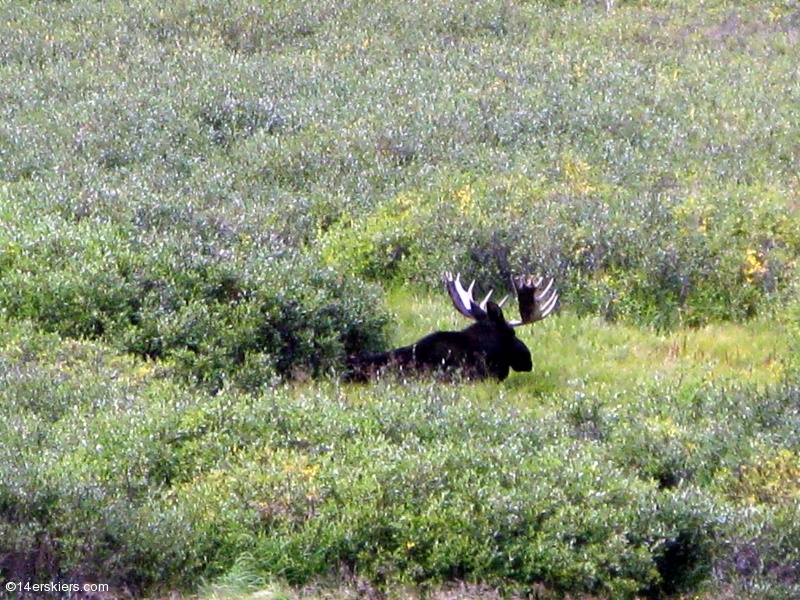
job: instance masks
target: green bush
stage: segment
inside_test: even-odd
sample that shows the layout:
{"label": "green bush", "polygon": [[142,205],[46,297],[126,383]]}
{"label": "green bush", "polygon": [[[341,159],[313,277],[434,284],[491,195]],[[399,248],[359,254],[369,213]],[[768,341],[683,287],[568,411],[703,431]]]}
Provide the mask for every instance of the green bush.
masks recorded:
{"label": "green bush", "polygon": [[704,201],[667,194],[636,196],[615,188],[599,193],[562,196],[547,193],[528,179],[476,178],[473,182],[455,186],[450,183],[426,191],[406,192],[381,205],[360,219],[341,219],[320,237],[323,259],[334,268],[376,281],[410,281],[437,285],[442,270],[460,271],[489,288],[506,290],[510,274],[528,270],[555,277],[564,301],[578,314],[599,314],[612,321],[617,319],[666,328],[682,325],[697,326],[720,320],[742,321],[759,313],[769,300],[787,297],[796,276],[794,266],[800,249],[794,228],[800,226],[795,215],[784,213],[775,199],[754,201],[760,190],[739,191],[740,197]]}
{"label": "green bush", "polygon": [[[689,391],[660,386],[627,394],[553,398],[550,409],[520,410],[504,403],[474,402],[472,386],[383,382],[348,398],[334,383],[267,389],[249,394],[228,386],[215,395],[167,380],[171,366],[111,354],[99,342],[63,340],[27,325],[4,326],[0,344],[3,372],[0,382],[0,523],[4,574],[40,581],[55,577],[93,578],[146,591],[166,586],[191,587],[198,579],[227,573],[244,555],[253,574],[298,583],[355,572],[377,587],[461,580],[495,582],[516,590],[536,583],[553,592],[626,598],[680,594],[708,580],[723,585],[767,584],[776,594],[795,585],[797,440],[794,432],[798,387],[793,378],[771,391],[709,385]],[[777,439],[784,448],[765,452]],[[33,555],[48,556],[47,561],[31,562]]]}
{"label": "green bush", "polygon": [[[15,417],[7,413],[3,432],[2,513],[4,572],[8,577],[38,582],[65,578],[100,580],[114,587],[141,592],[157,584],[165,587],[183,584],[188,574],[209,574],[209,557],[222,560],[223,539],[233,536],[247,523],[225,497],[197,494],[191,502],[185,502],[177,484],[192,475],[192,470],[184,472],[191,459],[202,460],[194,453],[180,451],[192,438],[180,439],[180,426],[194,399],[188,394],[162,386],[158,392],[138,398],[138,406],[126,406],[124,416],[120,413],[126,392],[119,384],[111,391],[106,381],[83,378],[72,382],[72,403],[68,412],[55,421],[43,421],[24,408]],[[220,530],[220,523],[207,524],[209,512],[217,517],[223,513],[233,519]],[[43,377],[35,368],[22,375],[20,379]],[[33,440],[39,458],[26,454]],[[11,382],[6,391],[17,395],[20,390]],[[15,402],[4,393],[3,403],[7,408]],[[31,560],[37,555],[48,560]]]}
{"label": "green bush", "polygon": [[314,377],[341,369],[345,356],[383,346],[386,315],[379,313],[376,293],[350,277],[344,277],[272,239],[271,249],[252,248],[249,255],[237,258],[224,240],[163,241],[151,245],[151,234],[140,228],[103,227],[86,220],[74,225],[62,222],[55,230],[40,233],[26,229],[22,222],[9,240],[0,277],[0,309],[8,319],[32,321],[43,330],[74,338],[98,338],[143,357],[169,361],[178,373],[217,389],[226,381],[252,384],[269,382],[273,378]]}
{"label": "green bush", "polygon": [[[744,14],[734,6],[703,7],[622,2],[608,13],[591,3],[464,3],[425,7],[394,3],[373,14],[328,3],[300,10],[289,1],[264,9],[242,5],[200,7],[186,0],[164,8],[117,6],[90,35],[80,25],[92,21],[95,8],[62,2],[35,14],[12,6],[0,32],[0,74],[10,90],[2,103],[10,116],[0,136],[0,178],[11,183],[2,194],[39,212],[126,229],[132,223],[169,236],[177,229],[200,238],[268,239],[267,230],[295,249],[321,248],[327,264],[381,282],[408,280],[434,285],[443,269],[461,270],[494,287],[505,286],[511,271],[531,269],[557,276],[566,302],[580,312],[666,327],[748,318],[765,310],[793,282],[798,249],[796,214],[793,210],[797,126],[792,104],[777,100],[770,90],[791,88],[795,70],[788,50],[793,18],[790,6],[764,6]],[[70,317],[72,335],[95,335],[103,318]],[[70,303],[83,292],[71,284],[56,292]],[[25,33],[52,30],[45,37]],[[30,87],[14,85],[25,77]]]}

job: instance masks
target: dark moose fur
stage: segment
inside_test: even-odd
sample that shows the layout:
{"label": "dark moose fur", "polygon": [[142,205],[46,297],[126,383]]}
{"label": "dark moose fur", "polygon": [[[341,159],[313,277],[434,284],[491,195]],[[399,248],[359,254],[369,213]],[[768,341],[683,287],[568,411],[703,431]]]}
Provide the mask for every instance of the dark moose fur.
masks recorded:
{"label": "dark moose fur", "polygon": [[505,319],[501,307],[491,301],[486,304],[485,315],[480,315],[472,325],[461,331],[441,331],[430,334],[414,344],[383,353],[351,358],[348,365],[350,369],[344,378],[348,381],[364,382],[388,367],[405,371],[425,372],[460,370],[465,377],[477,379],[492,377],[502,381],[508,377],[510,369],[520,372],[532,371],[531,353],[524,343],[517,338],[514,330]]}

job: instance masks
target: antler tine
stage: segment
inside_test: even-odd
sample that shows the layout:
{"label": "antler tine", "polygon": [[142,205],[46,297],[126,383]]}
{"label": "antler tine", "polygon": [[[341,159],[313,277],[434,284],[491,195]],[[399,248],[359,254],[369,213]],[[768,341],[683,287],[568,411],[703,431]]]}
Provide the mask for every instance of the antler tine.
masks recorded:
{"label": "antler tine", "polygon": [[552,312],[556,305],[559,295],[558,293],[553,293],[548,300],[544,302],[541,306],[539,311],[540,315],[539,319],[543,319],[549,315]]}
{"label": "antler tine", "polygon": [[542,278],[540,278],[535,285],[537,288],[537,293],[535,293],[535,299],[538,301],[542,301],[549,292],[551,288],[553,283],[553,279],[550,280],[544,290],[538,292],[538,288],[541,284]]}
{"label": "antler tine", "polygon": [[487,303],[489,300],[493,292],[491,289],[480,303],[479,305],[481,309],[485,310],[486,308]]}

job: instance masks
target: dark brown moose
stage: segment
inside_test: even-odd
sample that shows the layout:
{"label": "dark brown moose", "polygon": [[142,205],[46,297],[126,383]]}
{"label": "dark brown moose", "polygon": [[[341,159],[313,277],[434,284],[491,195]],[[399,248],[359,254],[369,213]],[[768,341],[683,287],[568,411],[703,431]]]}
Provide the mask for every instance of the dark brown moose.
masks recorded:
{"label": "dark brown moose", "polygon": [[525,275],[511,278],[518,302],[521,320],[506,321],[501,308],[509,296],[497,303],[490,300],[492,291],[478,304],[473,298],[474,280],[466,290],[462,285],[458,274],[455,278],[449,273],[444,273],[443,281],[457,311],[476,322],[462,331],[441,331],[430,334],[414,344],[379,354],[351,357],[344,377],[346,381],[364,382],[388,369],[406,372],[440,372],[459,371],[465,378],[478,379],[493,377],[501,381],[507,378],[511,369],[520,372],[532,371],[531,351],[516,336],[514,328],[544,319],[555,309],[559,294],[552,288],[552,278],[543,286],[543,279]]}

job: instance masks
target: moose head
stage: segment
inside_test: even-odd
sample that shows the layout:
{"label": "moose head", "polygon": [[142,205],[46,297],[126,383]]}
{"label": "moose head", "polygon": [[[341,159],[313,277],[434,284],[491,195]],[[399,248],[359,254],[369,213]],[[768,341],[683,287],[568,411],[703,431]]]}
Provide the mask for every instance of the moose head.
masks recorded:
{"label": "moose head", "polygon": [[532,371],[531,353],[523,342],[516,337],[515,328],[544,319],[554,311],[559,295],[552,287],[552,278],[543,286],[543,279],[526,275],[510,278],[519,306],[520,320],[506,321],[501,308],[509,296],[497,303],[490,300],[492,291],[479,303],[473,299],[474,280],[465,290],[459,277],[446,272],[443,278],[446,289],[457,311],[476,322],[461,331],[442,331],[433,333],[408,346],[378,354],[354,357],[349,360],[345,380],[364,382],[388,369],[418,372],[459,371],[467,378],[478,379],[493,377],[501,381],[507,378],[511,369],[519,372]]}

